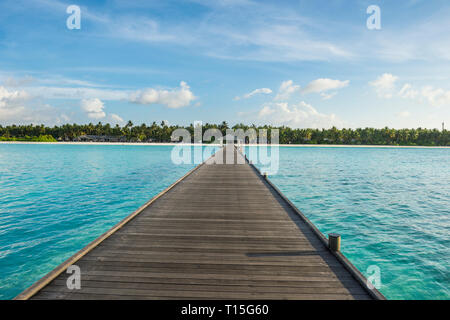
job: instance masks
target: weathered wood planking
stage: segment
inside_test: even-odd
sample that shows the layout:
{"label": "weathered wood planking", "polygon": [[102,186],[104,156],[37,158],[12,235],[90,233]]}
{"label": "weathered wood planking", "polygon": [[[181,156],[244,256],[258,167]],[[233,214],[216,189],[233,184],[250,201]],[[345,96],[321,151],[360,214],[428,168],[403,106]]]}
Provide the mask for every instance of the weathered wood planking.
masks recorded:
{"label": "weathered wood planking", "polygon": [[[254,167],[245,162],[232,145],[215,153],[215,157],[200,166],[103,237],[87,247],[16,298],[21,299],[255,299],[369,299],[382,297],[378,292],[375,296],[364,286],[346,262],[332,254],[318,234],[276,189],[259,175]],[[69,275],[65,271],[71,263],[81,268],[81,289],[69,290],[65,284]],[[233,152],[234,159],[243,164],[214,164],[213,160],[226,157],[227,152]]]}

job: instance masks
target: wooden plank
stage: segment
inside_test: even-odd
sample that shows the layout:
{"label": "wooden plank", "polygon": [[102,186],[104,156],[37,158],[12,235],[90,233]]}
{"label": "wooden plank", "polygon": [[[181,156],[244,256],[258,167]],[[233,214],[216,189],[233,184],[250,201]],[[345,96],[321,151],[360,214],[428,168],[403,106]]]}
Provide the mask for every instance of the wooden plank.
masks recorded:
{"label": "wooden plank", "polygon": [[172,272],[168,277],[164,272],[148,271],[137,271],[127,270],[123,271],[119,270],[90,270],[84,272],[83,275],[87,277],[93,276],[96,279],[101,279],[105,277],[111,278],[118,277],[137,279],[144,279],[148,278],[153,279],[164,279],[176,281],[183,278],[185,281],[196,280],[202,281],[202,283],[208,283],[208,281],[236,281],[240,283],[254,284],[257,280],[258,285],[263,284],[266,282],[275,283],[285,283],[292,284],[294,287],[296,282],[313,283],[321,282],[326,285],[332,286],[336,283],[341,285],[346,284],[346,286],[353,287],[353,286],[360,287],[360,285],[353,281],[352,277],[349,275],[343,276],[339,278],[335,277],[320,277],[291,275],[285,276],[277,276],[275,281],[272,275],[242,274],[232,274],[218,273],[214,274],[196,273],[183,273]]}
{"label": "wooden plank", "polygon": [[[246,163],[233,146],[227,146],[206,162],[184,177],[116,227],[71,258],[49,275],[18,297],[38,299],[346,299],[368,299],[373,298],[344,263],[329,251],[323,241],[302,217],[297,216],[291,205],[266,182],[253,167]],[[81,270],[81,290],[69,290],[65,284],[69,275],[64,272],[70,264],[77,264]],[[211,164],[215,159],[224,158],[229,151],[243,164]]]}
{"label": "wooden plank", "polygon": [[46,295],[41,295],[35,298],[40,300],[49,299],[54,300],[58,299],[91,300],[100,300],[104,299],[109,300],[118,299],[131,300],[167,300],[171,299],[176,300],[182,299],[191,300],[211,300],[215,299],[236,300],[274,299],[289,300],[287,299],[304,300],[370,300],[366,293],[362,295],[344,294],[303,294],[299,293],[295,294],[287,293],[251,293],[229,292],[213,292],[191,291],[162,291],[164,290],[156,291],[143,290],[139,291],[135,289],[114,289],[106,290],[103,288],[88,288],[85,293],[74,292],[70,293],[58,292],[50,292]]}
{"label": "wooden plank", "polygon": [[[163,281],[159,282],[139,282],[121,279],[117,281],[110,279],[102,281],[98,280],[85,279],[81,293],[85,288],[98,289],[96,288],[115,289],[131,289],[158,291],[197,291],[208,292],[212,294],[216,292],[226,292],[255,293],[267,293],[294,294],[298,293],[303,294],[355,294],[364,295],[365,293],[361,287],[346,288],[343,286],[328,287],[324,286],[317,286],[313,287],[309,284],[301,286],[281,286],[277,284],[270,286],[263,286],[251,284],[247,285],[242,284],[224,285],[223,283],[215,284],[196,283],[192,282],[188,283],[183,280],[177,283],[172,283]],[[65,286],[65,281],[61,280],[57,280],[54,282],[60,286],[56,287],[54,292],[62,292],[57,289]]]}
{"label": "wooden plank", "polygon": [[[119,275],[115,272],[103,272],[100,278],[98,273],[90,273],[84,275],[84,281],[86,281],[86,286],[89,286],[89,280],[99,281],[129,283],[129,282],[134,283],[167,284],[167,283],[176,284],[211,285],[236,286],[254,286],[255,284],[254,280],[242,279],[225,279],[206,277],[205,278],[199,277],[186,277],[185,274],[180,274],[179,277],[164,277],[160,274],[152,274],[146,273],[142,276],[130,276],[128,272],[123,275]],[[337,279],[326,281],[320,278],[315,278],[304,280],[300,280],[297,278],[288,281],[276,280],[258,280],[257,287],[286,287],[295,288],[299,287],[304,288],[356,288],[362,290],[360,286],[355,284],[354,281],[344,280],[341,281]],[[64,279],[56,279],[54,283],[59,283],[63,286]]]}

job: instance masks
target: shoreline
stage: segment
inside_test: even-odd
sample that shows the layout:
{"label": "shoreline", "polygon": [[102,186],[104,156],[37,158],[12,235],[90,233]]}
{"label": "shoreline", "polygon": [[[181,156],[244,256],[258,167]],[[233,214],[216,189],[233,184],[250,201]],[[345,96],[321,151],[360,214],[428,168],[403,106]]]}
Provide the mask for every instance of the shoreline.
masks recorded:
{"label": "shoreline", "polygon": [[[147,143],[143,142],[139,143],[129,142],[44,142],[22,141],[0,141],[0,145],[5,144],[30,144],[53,145],[99,145],[122,146],[175,146],[179,145],[188,146],[192,146],[195,144],[171,143]],[[449,149],[450,146],[405,146],[383,145],[347,145],[325,144],[272,144],[274,145],[266,144],[248,144],[244,146],[254,147],[255,146],[287,147],[310,147],[321,148],[319,147],[328,148],[414,148],[423,149],[421,148],[430,149]],[[220,144],[203,144],[203,146],[216,146],[214,147],[223,146]]]}

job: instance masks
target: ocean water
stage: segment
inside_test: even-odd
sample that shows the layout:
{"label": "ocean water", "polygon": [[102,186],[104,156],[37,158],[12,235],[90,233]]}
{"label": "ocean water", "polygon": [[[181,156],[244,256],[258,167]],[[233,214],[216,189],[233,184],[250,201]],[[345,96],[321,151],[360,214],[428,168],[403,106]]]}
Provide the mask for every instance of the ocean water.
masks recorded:
{"label": "ocean water", "polygon": [[0,299],[11,299],[72,255],[182,176],[196,165],[175,165],[171,160],[172,146],[142,146],[60,145],[0,144]]}
{"label": "ocean water", "polygon": [[[355,266],[367,276],[371,275],[367,268],[374,265],[380,269],[381,292],[391,299],[449,299],[450,225],[450,149],[360,148],[297,148],[285,147],[279,150],[279,172],[269,177],[323,233],[338,232],[342,234],[342,250]],[[12,298],[179,178],[196,165],[174,165],[170,157],[172,147],[164,146],[30,145],[0,145],[0,299]]]}
{"label": "ocean water", "polygon": [[[360,271],[367,277],[379,275],[380,291],[389,299],[450,299],[450,149],[407,148],[280,147],[279,152],[279,170],[268,178],[326,235],[332,232],[340,233],[342,237],[341,250]],[[254,163],[261,168],[265,166],[257,164],[257,158],[253,158]],[[247,155],[252,153],[247,149]]]}

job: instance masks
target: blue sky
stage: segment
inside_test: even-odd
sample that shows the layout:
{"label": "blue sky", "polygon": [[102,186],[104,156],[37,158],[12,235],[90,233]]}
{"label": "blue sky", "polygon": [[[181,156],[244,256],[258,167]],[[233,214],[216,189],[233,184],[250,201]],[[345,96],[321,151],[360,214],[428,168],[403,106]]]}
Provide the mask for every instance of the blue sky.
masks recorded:
{"label": "blue sky", "polygon": [[[165,120],[172,124],[188,124],[194,121],[269,124],[297,127],[408,127],[440,128],[443,121],[450,124],[450,3],[446,0],[400,0],[396,1],[364,0],[299,0],[295,1],[207,0],[157,1],[117,0],[104,1],[2,0],[0,4],[0,123],[42,123],[50,125],[66,123],[106,122],[124,124],[128,119],[138,124]],[[376,4],[381,10],[381,30],[369,30],[366,25],[367,7]],[[81,7],[81,29],[69,30],[66,25],[68,6],[73,4]]]}

